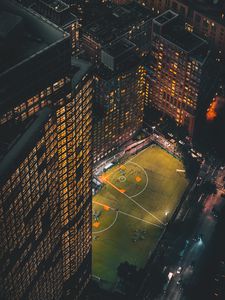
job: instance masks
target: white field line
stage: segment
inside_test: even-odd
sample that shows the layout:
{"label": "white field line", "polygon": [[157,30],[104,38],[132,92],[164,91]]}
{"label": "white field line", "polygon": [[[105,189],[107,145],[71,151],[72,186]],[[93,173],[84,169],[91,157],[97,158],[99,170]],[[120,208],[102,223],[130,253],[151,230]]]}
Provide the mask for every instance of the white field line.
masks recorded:
{"label": "white field line", "polygon": [[133,162],[129,162],[139,167],[144,173],[146,177],[146,183],[144,187],[141,191],[134,195],[133,195],[129,197],[133,197],[132,198],[137,196],[144,192],[146,189],[148,185],[149,181],[148,175],[144,168],[138,164]]}
{"label": "white field line", "polygon": [[112,186],[112,187],[123,195],[124,195],[139,207],[149,214],[150,215],[160,223],[160,224],[165,226],[166,224],[164,223],[158,218],[153,214],[147,210],[147,209],[142,206],[137,202],[125,193],[120,192],[119,189],[115,188],[113,184],[111,184],[111,182],[107,180],[105,180],[105,182]]}
{"label": "white field line", "polygon": [[163,227],[157,224],[153,223],[147,221],[132,215],[131,215],[119,210],[119,213],[123,214],[130,217],[143,222],[151,225],[154,226],[161,228],[163,228]]}
{"label": "white field line", "polygon": [[[154,226],[161,228],[163,228],[163,227],[159,225],[142,219],[133,215],[127,213],[120,210],[118,210],[117,213],[121,213],[122,214],[130,217],[143,222],[151,225]],[[99,233],[107,230],[111,228],[115,223],[117,219],[117,217],[112,224],[108,227],[100,231],[93,231],[93,233]],[[97,204],[104,207],[105,206],[109,207],[111,210],[115,211],[116,209],[111,207],[107,205],[105,205],[99,202],[93,201],[93,203]]]}
{"label": "white field line", "polygon": [[138,156],[142,154],[152,146],[150,146],[142,150],[137,154],[133,156],[130,160],[128,160],[125,164],[129,162],[134,161],[132,160],[138,157]]}
{"label": "white field line", "polygon": [[95,234],[98,234],[104,232],[108,230],[116,223],[118,216],[119,212],[117,210],[115,218],[111,224],[107,227],[104,229],[97,231],[91,231]]}
{"label": "white field line", "polygon": [[125,193],[120,193],[124,195],[134,203],[150,215],[157,220],[160,224],[165,226],[166,224],[164,223],[158,218],[153,214],[148,211],[147,209],[142,206],[137,202]]}
{"label": "white field line", "polygon": [[[164,223],[158,218],[156,216],[150,212],[145,208],[125,193],[123,193],[119,192],[124,195],[139,207],[149,214],[150,215],[155,219],[162,225],[165,226],[166,224]],[[145,149],[137,154],[137,155],[125,163],[124,164],[124,165],[128,163],[129,162],[130,162],[139,166],[140,167],[139,165],[131,161],[139,155],[141,154],[149,148],[147,148]],[[110,180],[105,180],[105,182],[109,184],[115,189],[115,187],[114,186],[110,184]],[[146,172],[147,180],[148,182],[148,177]],[[110,178],[111,176],[114,172],[108,177]],[[133,197],[138,195],[141,193],[137,193],[139,194],[133,196]],[[145,171],[142,167],[141,168]],[[145,189],[147,187],[146,185]],[[142,190],[141,192],[143,192]]]}

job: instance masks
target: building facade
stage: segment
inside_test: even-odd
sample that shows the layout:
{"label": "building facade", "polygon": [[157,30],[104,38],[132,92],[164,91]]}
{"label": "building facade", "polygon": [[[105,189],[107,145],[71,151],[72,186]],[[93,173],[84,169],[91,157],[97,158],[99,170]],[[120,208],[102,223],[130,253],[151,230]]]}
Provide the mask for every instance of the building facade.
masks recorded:
{"label": "building facade", "polygon": [[[71,56],[69,35],[63,31],[42,19],[36,14],[7,1],[1,1],[2,12],[1,19],[7,25],[3,36],[5,48],[1,51],[3,62],[0,68],[1,87],[0,144],[0,258],[1,262],[0,277],[0,299],[78,299],[89,282],[91,275],[91,238],[92,210],[91,199],[92,157],[91,151],[93,79],[89,67],[82,68],[80,62],[74,62],[73,71],[71,76]],[[17,45],[17,52],[11,50],[18,35],[22,40]],[[23,44],[27,44],[24,52]]]}
{"label": "building facade", "polygon": [[125,38],[136,44],[137,48],[136,51],[142,55],[149,51],[151,34],[151,25],[153,17],[148,9],[146,9],[137,3],[135,2],[118,6],[111,4],[111,6],[106,9],[105,15],[98,17],[94,19],[82,29],[82,48],[86,54],[87,57],[96,63],[101,63],[101,50],[109,45],[114,43],[122,38]]}
{"label": "building facade", "polygon": [[207,42],[195,35],[189,32],[184,30],[184,24],[180,23],[178,15],[172,11],[167,11],[153,20],[152,43],[152,51],[153,63],[145,68],[146,75],[145,92],[145,102],[147,106],[152,105],[158,110],[169,116],[176,121],[177,124],[184,126],[188,129],[189,135],[193,134],[198,107],[202,97],[207,98],[207,90],[206,86],[209,81],[211,71],[213,76],[213,68],[210,71],[209,62],[211,62],[210,53]]}
{"label": "building facade", "polygon": [[205,39],[212,45],[217,49],[217,57],[219,60],[224,59],[225,55],[225,5],[224,1],[218,0],[219,1],[197,0],[188,0],[190,1],[182,0],[140,0],[139,2],[158,14],[163,12],[168,9],[171,9],[182,16],[186,22],[186,27],[189,31],[193,31]]}
{"label": "building facade", "polygon": [[[126,41],[120,41],[104,50],[103,49],[102,60],[104,63],[99,67],[95,77],[95,90],[94,113],[94,131],[93,150],[94,162],[97,162],[107,156],[118,150],[118,147],[130,140],[141,127],[143,120],[144,101],[142,89],[143,81],[143,67],[138,65],[139,59],[131,55],[133,48],[133,44]],[[131,47],[129,51],[127,48],[129,44]],[[124,42],[126,46],[124,50],[123,49]]]}

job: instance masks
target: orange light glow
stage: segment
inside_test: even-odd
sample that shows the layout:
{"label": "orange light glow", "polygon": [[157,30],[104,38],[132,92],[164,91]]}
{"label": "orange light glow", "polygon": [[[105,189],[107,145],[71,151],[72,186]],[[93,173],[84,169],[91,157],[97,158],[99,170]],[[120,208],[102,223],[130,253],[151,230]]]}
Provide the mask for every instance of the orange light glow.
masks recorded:
{"label": "orange light glow", "polygon": [[135,178],[136,182],[141,182],[142,178],[141,180],[141,177],[138,176]]}
{"label": "orange light glow", "polygon": [[94,228],[98,228],[100,226],[100,222],[94,222],[93,225]]}
{"label": "orange light glow", "polygon": [[99,180],[104,183],[105,182],[107,181],[108,176],[104,174],[103,174],[99,176]]}
{"label": "orange light glow", "polygon": [[109,181],[107,178],[104,178],[104,182],[108,183],[110,185],[114,188],[121,193],[125,193],[127,191],[123,189],[120,189]]}
{"label": "orange light glow", "polygon": [[216,119],[217,115],[216,109],[217,107],[217,102],[214,98],[213,100],[209,107],[207,111],[206,116],[207,121],[212,121]]}
{"label": "orange light glow", "polygon": [[110,209],[110,207],[106,205],[103,206],[103,207],[105,211],[109,211]]}

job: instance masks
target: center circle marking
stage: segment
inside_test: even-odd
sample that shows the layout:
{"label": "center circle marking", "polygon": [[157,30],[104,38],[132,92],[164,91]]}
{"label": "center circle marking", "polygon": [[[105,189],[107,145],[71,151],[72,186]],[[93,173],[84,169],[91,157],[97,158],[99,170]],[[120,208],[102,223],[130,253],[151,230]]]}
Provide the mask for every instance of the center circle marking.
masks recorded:
{"label": "center circle marking", "polygon": [[120,182],[125,182],[126,181],[126,177],[124,176],[120,176],[119,179]]}

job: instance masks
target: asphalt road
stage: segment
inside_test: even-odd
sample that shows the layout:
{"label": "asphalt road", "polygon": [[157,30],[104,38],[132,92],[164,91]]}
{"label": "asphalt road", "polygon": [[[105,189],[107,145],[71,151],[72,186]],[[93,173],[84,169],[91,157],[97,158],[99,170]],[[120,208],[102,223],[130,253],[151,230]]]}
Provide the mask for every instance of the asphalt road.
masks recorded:
{"label": "asphalt road", "polygon": [[[173,276],[164,292],[158,299],[165,300],[182,300],[186,299],[183,287],[186,283],[187,284],[194,280],[198,272],[198,268],[201,263],[201,258],[204,253],[204,250],[207,246],[210,241],[214,231],[217,220],[212,211],[215,206],[218,210],[221,206],[223,201],[225,201],[220,195],[224,192],[223,187],[223,179],[225,175],[225,170],[219,170],[218,175],[216,171],[213,173],[216,174],[215,182],[217,186],[217,191],[216,195],[211,195],[206,198],[203,204],[202,212],[198,219],[198,221],[194,231],[192,235],[188,241],[188,245],[185,249],[182,257],[176,266],[172,266],[169,270],[173,275]],[[207,171],[208,174],[213,174],[211,167]],[[181,270],[177,272],[177,271],[180,266]]]}

